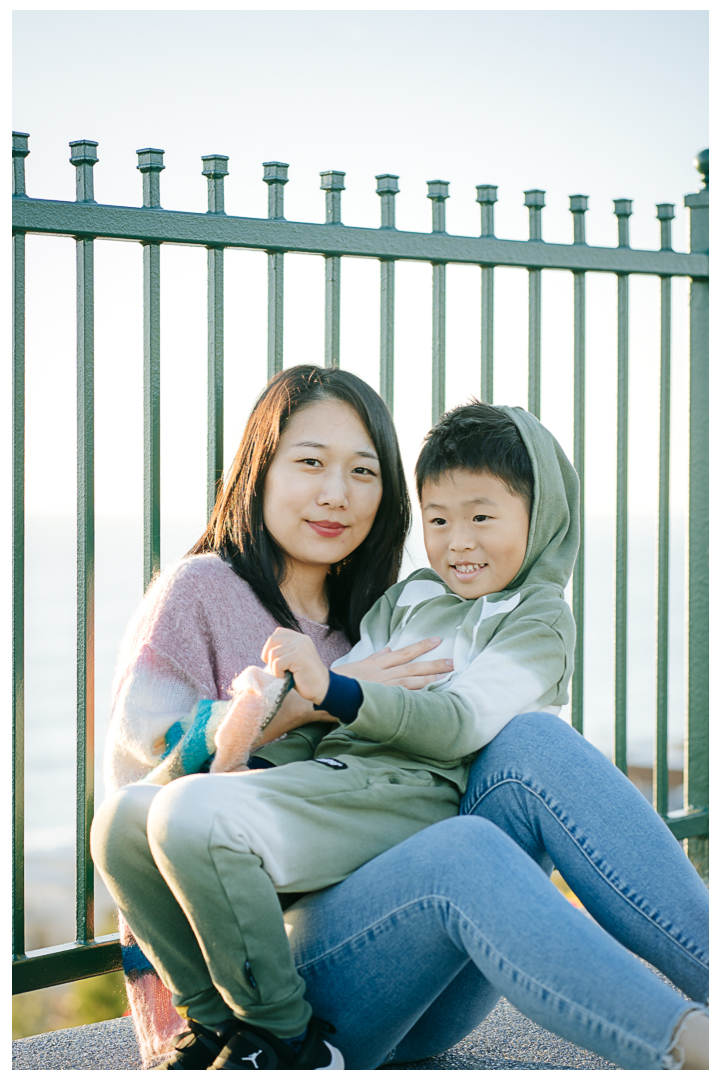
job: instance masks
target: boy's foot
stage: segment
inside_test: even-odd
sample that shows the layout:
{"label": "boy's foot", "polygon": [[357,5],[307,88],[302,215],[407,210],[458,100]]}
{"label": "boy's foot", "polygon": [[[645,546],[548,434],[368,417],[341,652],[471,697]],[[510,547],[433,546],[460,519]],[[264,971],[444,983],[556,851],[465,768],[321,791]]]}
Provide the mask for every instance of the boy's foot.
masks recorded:
{"label": "boy's foot", "polygon": [[335,1029],[330,1024],[313,1016],[310,1020],[305,1038],[298,1050],[293,1050],[288,1043],[265,1030],[243,1023],[235,1035],[230,1038],[215,1060],[208,1068],[212,1070],[234,1069],[295,1070],[344,1070],[344,1060],[339,1050],[324,1039],[324,1035],[334,1033]]}
{"label": "boy's foot", "polygon": [[173,1038],[174,1051],[165,1061],[154,1067],[154,1070],[206,1070],[213,1064],[227,1037],[190,1019],[188,1019],[188,1030],[182,1032]]}

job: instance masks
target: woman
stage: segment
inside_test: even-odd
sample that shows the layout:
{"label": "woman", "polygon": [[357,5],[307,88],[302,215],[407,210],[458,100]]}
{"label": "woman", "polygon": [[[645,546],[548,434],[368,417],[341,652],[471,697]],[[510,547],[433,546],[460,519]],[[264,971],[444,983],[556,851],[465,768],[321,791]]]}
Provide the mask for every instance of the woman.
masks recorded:
{"label": "woman", "polygon": [[[285,911],[293,952],[314,1012],[339,1029],[333,1038],[351,1069],[421,1058],[447,1048],[479,1023],[502,993],[543,1025],[629,1068],[680,1067],[683,1050],[692,1051],[707,1018],[644,968],[621,945],[566,904],[544,875],[554,861],[601,924],[622,943],[657,964],[697,1003],[707,1000],[702,937],[705,890],[668,831],[630,783],[562,722],[540,713],[515,719],[478,757],[461,817],[422,831],[323,893],[307,895]],[[264,640],[278,623],[311,634],[327,663],[347,651],[365,611],[396,577],[408,520],[408,504],[393,425],[379,398],[359,380],[344,372],[302,367],[276,376],[254,410],[226,487],[206,533],[190,558],[159,579],[145,600],[121,665],[111,739],[109,787],[140,778],[159,760],[167,730],[202,697],[225,697],[233,675],[258,659]],[[107,831],[119,827],[120,801],[111,799],[93,833],[93,851],[120,907],[138,882],[138,853],[147,842],[136,822],[125,854],[108,859]],[[329,716],[311,725],[304,703],[290,696],[266,736],[289,735],[257,752],[256,768],[310,756]],[[357,665],[356,676],[418,688],[446,668],[410,661],[431,646],[421,642],[409,655],[383,654]],[[609,805],[599,814],[587,801],[590,781]],[[641,861],[625,840],[634,829],[645,848]],[[636,877],[659,879],[640,892]],[[192,933],[176,911],[179,935]],[[172,961],[163,976],[172,985]]]}

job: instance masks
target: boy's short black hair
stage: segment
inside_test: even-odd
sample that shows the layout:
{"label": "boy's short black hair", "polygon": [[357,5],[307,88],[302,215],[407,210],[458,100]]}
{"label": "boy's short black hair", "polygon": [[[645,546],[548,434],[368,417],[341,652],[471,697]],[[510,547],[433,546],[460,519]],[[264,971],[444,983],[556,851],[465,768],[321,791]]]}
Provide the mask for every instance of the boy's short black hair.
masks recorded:
{"label": "boy's short black hair", "polygon": [[505,412],[489,404],[472,399],[470,403],[456,408],[444,414],[428,434],[416,464],[415,473],[418,496],[421,500],[423,486],[429,481],[436,481],[451,470],[463,470],[491,475],[502,481],[509,491],[523,500],[529,516],[532,510],[534,479],[530,457],[517,426]]}

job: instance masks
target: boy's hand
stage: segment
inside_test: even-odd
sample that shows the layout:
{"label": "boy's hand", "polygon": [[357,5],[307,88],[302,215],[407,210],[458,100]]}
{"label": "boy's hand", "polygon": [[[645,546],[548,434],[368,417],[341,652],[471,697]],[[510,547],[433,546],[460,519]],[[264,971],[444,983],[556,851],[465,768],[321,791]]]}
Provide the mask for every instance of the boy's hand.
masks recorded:
{"label": "boy's hand", "polygon": [[276,677],[282,677],[288,671],[293,673],[296,691],[304,698],[318,705],[323,701],[327,693],[330,679],[328,670],[320,658],[314,643],[307,635],[288,629],[278,628],[267,640],[260,656]]}

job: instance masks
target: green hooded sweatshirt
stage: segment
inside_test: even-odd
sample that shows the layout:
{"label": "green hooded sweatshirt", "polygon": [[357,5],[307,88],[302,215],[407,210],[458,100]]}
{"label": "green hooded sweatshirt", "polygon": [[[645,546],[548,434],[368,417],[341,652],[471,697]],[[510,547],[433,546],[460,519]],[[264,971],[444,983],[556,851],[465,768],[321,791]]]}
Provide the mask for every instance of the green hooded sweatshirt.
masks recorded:
{"label": "green hooded sweatshirt", "polygon": [[441,644],[421,659],[453,658],[454,672],[418,691],[360,680],[364,699],[355,721],[339,727],[320,741],[315,757],[359,756],[412,769],[425,769],[449,779],[463,791],[472,757],[516,715],[538,711],[557,713],[568,700],[567,687],[572,674],[575,637],[574,619],[562,593],[573,570],[579,544],[578,477],[555,438],[533,415],[518,407],[501,408],[514,421],[529,452],[534,476],[534,495],[526,553],[518,574],[504,590],[472,600],[457,596],[432,569],[421,569],[389,589],[363,618],[360,639],[349,654],[332,665],[342,675],[342,664],[364,659],[387,645],[396,650],[430,636],[441,636]]}

